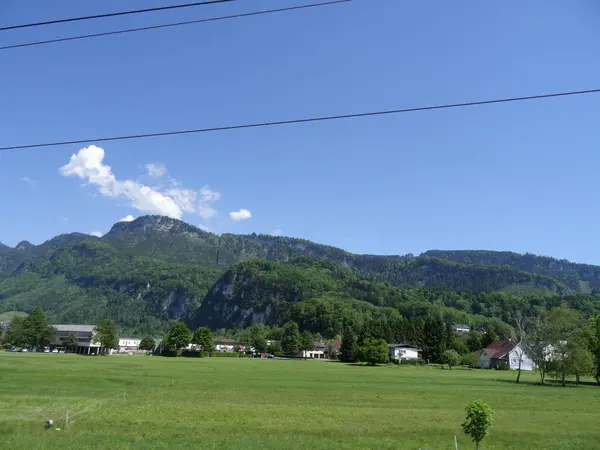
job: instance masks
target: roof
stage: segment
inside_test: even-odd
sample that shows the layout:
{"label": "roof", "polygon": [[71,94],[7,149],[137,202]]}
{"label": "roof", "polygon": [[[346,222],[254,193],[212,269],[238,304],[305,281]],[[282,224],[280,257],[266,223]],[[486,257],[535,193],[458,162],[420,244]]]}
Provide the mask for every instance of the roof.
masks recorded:
{"label": "roof", "polygon": [[409,344],[388,344],[388,348],[403,348],[410,349],[418,351],[422,351],[422,350]]}
{"label": "roof", "polygon": [[491,358],[502,358],[512,351],[517,345],[517,343],[513,341],[501,339],[493,342],[481,351],[484,352]]}
{"label": "roof", "polygon": [[322,343],[324,342],[316,341],[314,344],[315,349],[320,348],[327,348],[326,344]]}
{"label": "roof", "polygon": [[60,324],[56,325],[52,325],[57,331],[70,332],[93,332],[93,331],[96,326],[94,325],[88,325],[68,324]]}
{"label": "roof", "polygon": [[227,344],[235,344],[236,342],[235,340],[231,339],[214,339],[214,343]]}

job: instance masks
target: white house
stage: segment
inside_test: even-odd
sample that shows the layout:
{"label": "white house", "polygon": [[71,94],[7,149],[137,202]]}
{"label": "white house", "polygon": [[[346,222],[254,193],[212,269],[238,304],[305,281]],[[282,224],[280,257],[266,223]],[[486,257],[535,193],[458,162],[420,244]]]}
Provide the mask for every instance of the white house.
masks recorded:
{"label": "white house", "polygon": [[452,326],[452,330],[455,332],[462,333],[466,333],[470,332],[470,328],[468,325],[462,324],[453,324]]}
{"label": "white house", "polygon": [[301,353],[301,357],[309,359],[326,359],[326,351],[327,347],[324,343],[320,342],[314,342],[314,350],[303,350]]}
{"label": "white house", "polygon": [[505,362],[510,369],[517,370],[519,367],[519,361],[521,361],[521,370],[526,370],[530,371],[535,369],[535,365],[531,359],[519,344],[514,341],[508,340],[497,340],[475,354],[479,359],[479,364],[481,368],[497,368],[501,362]]}
{"label": "white house", "polygon": [[119,342],[118,344],[119,348],[119,352],[127,352],[138,351],[142,339],[138,338],[122,337],[124,338],[119,338]]}
{"label": "white house", "polygon": [[422,350],[412,346],[408,344],[388,344],[388,347],[390,359],[403,360],[417,360],[421,359],[421,354]]}

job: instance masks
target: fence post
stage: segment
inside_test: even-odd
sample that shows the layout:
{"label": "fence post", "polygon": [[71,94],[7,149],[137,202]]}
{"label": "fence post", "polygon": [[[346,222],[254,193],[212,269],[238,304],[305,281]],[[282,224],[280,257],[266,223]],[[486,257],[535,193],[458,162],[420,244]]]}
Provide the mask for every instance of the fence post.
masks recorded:
{"label": "fence post", "polygon": [[455,434],[454,439],[454,441],[455,449],[458,450],[459,447],[458,446],[457,438]]}
{"label": "fence post", "polygon": [[69,412],[67,409],[66,413],[65,426],[65,430],[69,429],[68,428],[69,422]]}

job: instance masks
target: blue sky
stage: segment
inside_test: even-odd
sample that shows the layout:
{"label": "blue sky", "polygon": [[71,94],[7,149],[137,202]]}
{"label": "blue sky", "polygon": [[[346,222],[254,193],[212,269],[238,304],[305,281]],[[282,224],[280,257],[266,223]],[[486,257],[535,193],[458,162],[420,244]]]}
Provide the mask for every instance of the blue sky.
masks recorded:
{"label": "blue sky", "polygon": [[[105,233],[120,218],[161,212],[222,233],[274,233],[305,238],[362,253],[389,254],[419,253],[428,249],[491,249],[529,252],[600,264],[600,241],[597,237],[600,152],[598,118],[600,94],[540,101],[270,128],[96,144],[80,154],[81,146],[0,152],[0,241],[13,246],[23,238],[37,244],[57,234],[75,231]],[[0,146],[59,140],[203,127],[478,100],[600,87],[600,5],[593,1],[542,0],[523,2],[355,0],[350,4],[0,52]],[[240,0],[231,4],[0,33],[0,45],[299,4],[301,0]],[[124,9],[122,1],[84,2],[73,0],[10,0],[0,4],[0,26]],[[129,0],[126,8],[142,8],[182,2]]]}

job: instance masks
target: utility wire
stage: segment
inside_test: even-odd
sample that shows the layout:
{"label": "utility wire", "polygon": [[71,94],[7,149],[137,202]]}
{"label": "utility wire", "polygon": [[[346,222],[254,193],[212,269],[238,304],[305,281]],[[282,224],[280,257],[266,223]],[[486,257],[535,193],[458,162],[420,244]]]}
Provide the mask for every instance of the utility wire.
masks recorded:
{"label": "utility wire", "polygon": [[117,141],[167,136],[191,134],[242,129],[259,128],[304,123],[318,122],[356,118],[397,114],[415,112],[467,107],[494,104],[516,102],[551,98],[600,93],[600,89],[585,90],[516,97],[450,104],[428,106],[409,108],[339,115],[286,120],[267,122],[244,124],[186,130],[171,131],[132,135],[63,141],[0,147],[0,151],[46,147],[51,147],[99,142]]}
{"label": "utility wire", "polygon": [[169,10],[187,8],[236,1],[234,0],[209,0],[207,1],[176,5],[167,6],[136,10],[124,11],[89,16],[75,17],[49,21],[32,23],[9,26],[0,28],[0,31],[6,31],[10,30],[34,27],[49,25],[54,24],[71,22],[89,20],[103,18],[120,16],[152,12]]}
{"label": "utility wire", "polygon": [[5,46],[0,47],[0,50],[4,50],[25,47],[42,45],[46,44],[70,41],[122,34],[142,31],[159,29],[194,24],[254,16],[297,10],[312,8],[350,2],[352,0],[335,0],[318,3],[308,4],[276,9],[264,10],[254,12],[215,17],[174,23],[165,24],[113,31],[62,38],[24,43]]}

